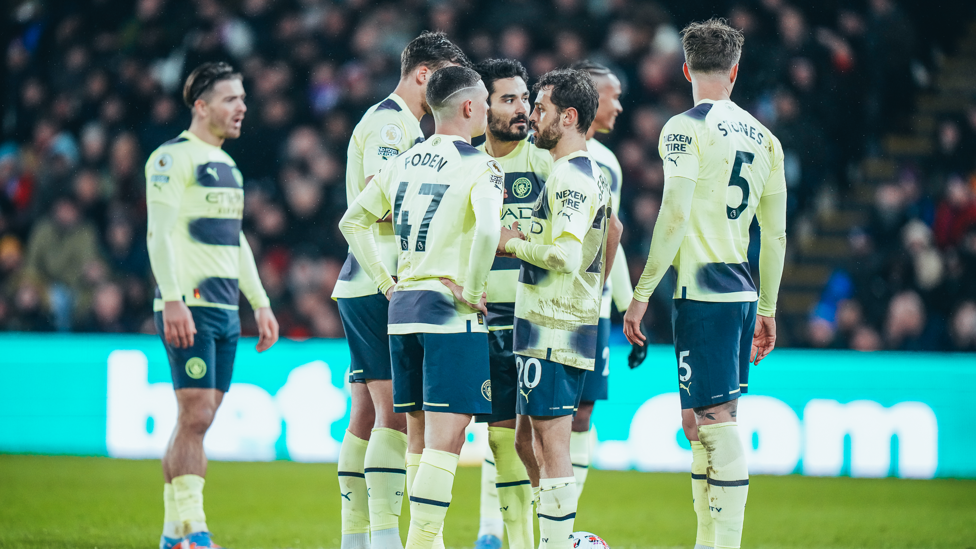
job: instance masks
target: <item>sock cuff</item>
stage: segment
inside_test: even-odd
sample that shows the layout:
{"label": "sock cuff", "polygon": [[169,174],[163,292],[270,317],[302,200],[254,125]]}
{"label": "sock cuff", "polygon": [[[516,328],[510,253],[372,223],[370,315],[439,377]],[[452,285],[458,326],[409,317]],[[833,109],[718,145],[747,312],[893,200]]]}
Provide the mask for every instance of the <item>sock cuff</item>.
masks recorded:
{"label": "sock cuff", "polygon": [[195,492],[202,492],[205,483],[205,479],[199,475],[188,474],[172,478],[172,485],[174,490],[174,494],[177,492],[186,492],[190,491]]}
{"label": "sock cuff", "polygon": [[420,465],[422,458],[422,454],[412,453],[406,453],[406,463],[407,467],[416,467]]}
{"label": "sock cuff", "polygon": [[704,445],[699,441],[690,441],[692,452],[698,451],[705,451]]}
{"label": "sock cuff", "polygon": [[455,474],[459,460],[459,455],[448,452],[426,448],[423,452],[420,463],[425,463],[431,466],[445,471],[449,473],[453,476]]}
{"label": "sock cuff", "polygon": [[547,479],[540,479],[540,484],[539,488],[540,492],[545,492],[571,484],[576,485],[575,477],[571,476],[572,477],[567,477]]}
{"label": "sock cuff", "polygon": [[590,463],[590,431],[584,432],[572,432],[570,438],[570,456],[574,466],[588,466]]}
{"label": "sock cuff", "polygon": [[371,431],[373,436],[379,436],[392,439],[405,445],[407,444],[408,438],[406,434],[398,430],[387,428],[375,428]]}
{"label": "sock cuff", "polygon": [[170,483],[164,483],[164,498],[169,499],[175,497],[175,491],[173,485]]}
{"label": "sock cuff", "polygon": [[351,433],[350,431],[346,430],[343,437],[342,444],[344,445],[348,444],[352,446],[358,447],[365,451],[368,444],[368,440],[362,439]]}
{"label": "sock cuff", "polygon": [[[506,445],[510,444],[514,450],[514,442],[516,434],[515,429],[511,428],[497,427],[488,427],[489,449],[493,446],[499,446],[499,444]],[[491,443],[495,441],[495,445]]]}
{"label": "sock cuff", "polygon": [[738,424],[735,422],[725,422],[721,423],[712,424],[704,425],[699,425],[698,428],[699,436],[701,439],[701,434],[704,433],[709,434],[718,432],[723,429],[728,428],[737,428]]}

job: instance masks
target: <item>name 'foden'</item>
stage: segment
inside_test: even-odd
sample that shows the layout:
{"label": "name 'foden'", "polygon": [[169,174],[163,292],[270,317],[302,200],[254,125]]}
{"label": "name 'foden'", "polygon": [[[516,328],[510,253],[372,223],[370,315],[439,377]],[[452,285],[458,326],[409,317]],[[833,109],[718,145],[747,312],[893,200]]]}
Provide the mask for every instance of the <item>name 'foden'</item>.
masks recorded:
{"label": "name 'foden'", "polygon": [[415,166],[421,166],[434,168],[439,172],[448,162],[447,160],[442,158],[440,155],[427,153],[422,155],[419,152],[411,156],[406,156],[404,162],[404,167]]}

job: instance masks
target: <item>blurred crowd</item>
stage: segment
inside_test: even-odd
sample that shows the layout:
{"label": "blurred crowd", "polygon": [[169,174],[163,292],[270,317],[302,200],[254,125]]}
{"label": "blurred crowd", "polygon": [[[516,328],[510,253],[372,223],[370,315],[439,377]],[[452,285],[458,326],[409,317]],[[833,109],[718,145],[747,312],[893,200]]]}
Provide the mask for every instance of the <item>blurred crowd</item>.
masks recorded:
{"label": "blurred crowd", "polygon": [[[722,14],[747,35],[741,73],[732,98],[773,129],[786,150],[791,219],[804,217],[824,188],[848,188],[853,169],[866,156],[878,153],[882,135],[907,123],[916,91],[929,85],[935,52],[951,44],[953,27],[937,26],[893,0],[805,5],[784,0],[756,0],[668,3],[644,0],[540,0],[456,1],[200,0],[53,0],[15,2],[3,24],[2,112],[0,122],[0,329],[151,333],[152,277],[145,245],[144,163],[149,153],[189,125],[189,113],[179,98],[183,79],[201,61],[227,60],[243,73],[249,107],[241,138],[224,145],[245,175],[245,230],[285,337],[342,337],[337,309],[330,295],[347,249],[336,223],[345,209],[344,165],[348,138],[364,111],[396,87],[401,48],[423,29],[445,30],[475,62],[492,56],[520,59],[533,77],[588,57],[611,66],[624,84],[624,111],[608,141],[625,170],[621,217],[626,227],[623,241],[635,279],[643,266],[664,183],[657,148],[659,132],[669,117],[692,107],[690,88],[681,73],[680,29],[689,21]],[[851,265],[839,265],[810,323],[810,345],[866,348],[973,349],[976,339],[972,260],[976,249],[973,180],[976,112],[966,120],[946,120],[938,129],[939,151],[929,163],[878,189],[877,209],[870,226],[851,237]],[[652,340],[670,341],[667,295],[653,307]],[[243,332],[254,333],[253,318],[242,302]]]}

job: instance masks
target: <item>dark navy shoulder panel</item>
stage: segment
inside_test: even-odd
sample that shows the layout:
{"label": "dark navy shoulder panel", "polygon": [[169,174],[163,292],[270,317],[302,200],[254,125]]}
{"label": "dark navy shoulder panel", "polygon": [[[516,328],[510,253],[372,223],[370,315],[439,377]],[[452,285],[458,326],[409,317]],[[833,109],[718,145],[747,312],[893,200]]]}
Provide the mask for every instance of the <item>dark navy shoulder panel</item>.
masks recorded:
{"label": "dark navy shoulder panel", "polygon": [[589,158],[585,156],[579,156],[573,158],[569,160],[569,163],[574,166],[578,169],[585,175],[592,179],[593,177],[592,164]]}
{"label": "dark navy shoulder panel", "polygon": [[714,105],[711,103],[702,103],[683,113],[684,114],[694,119],[699,120],[704,120],[707,114],[711,109]]}
{"label": "dark navy shoulder panel", "polygon": [[391,98],[387,98],[387,99],[380,103],[376,109],[376,111],[387,110],[392,110],[399,113],[402,109],[398,103]]}
{"label": "dark navy shoulder panel", "polygon": [[188,138],[180,136],[169,140],[165,142],[160,146],[163,146],[172,145],[188,141]]}
{"label": "dark navy shoulder panel", "polygon": [[484,154],[473,146],[468,143],[464,141],[457,140],[453,142],[458,151],[462,157],[474,156]]}

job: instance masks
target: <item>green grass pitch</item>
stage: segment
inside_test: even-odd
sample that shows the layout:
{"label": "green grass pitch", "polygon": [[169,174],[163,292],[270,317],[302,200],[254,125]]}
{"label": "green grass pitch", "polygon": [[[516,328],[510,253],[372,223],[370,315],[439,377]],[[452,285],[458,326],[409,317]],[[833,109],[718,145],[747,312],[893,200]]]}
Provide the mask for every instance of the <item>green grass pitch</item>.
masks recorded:
{"label": "green grass pitch", "polygon": [[[974,548],[976,539],[976,480],[912,481],[908,480],[753,476],[751,481],[743,548]],[[0,455],[0,548],[91,549],[154,548],[158,542],[162,516],[160,462],[91,458]],[[213,462],[209,468],[205,497],[208,520],[218,542],[233,549],[339,548],[339,499],[334,464]],[[688,475],[591,471],[579,508],[576,529],[591,531],[603,536],[614,549],[693,547],[695,527]],[[460,468],[445,529],[445,541],[449,548],[471,548],[478,528],[479,469]],[[408,513],[405,508],[400,532],[405,535]]]}

